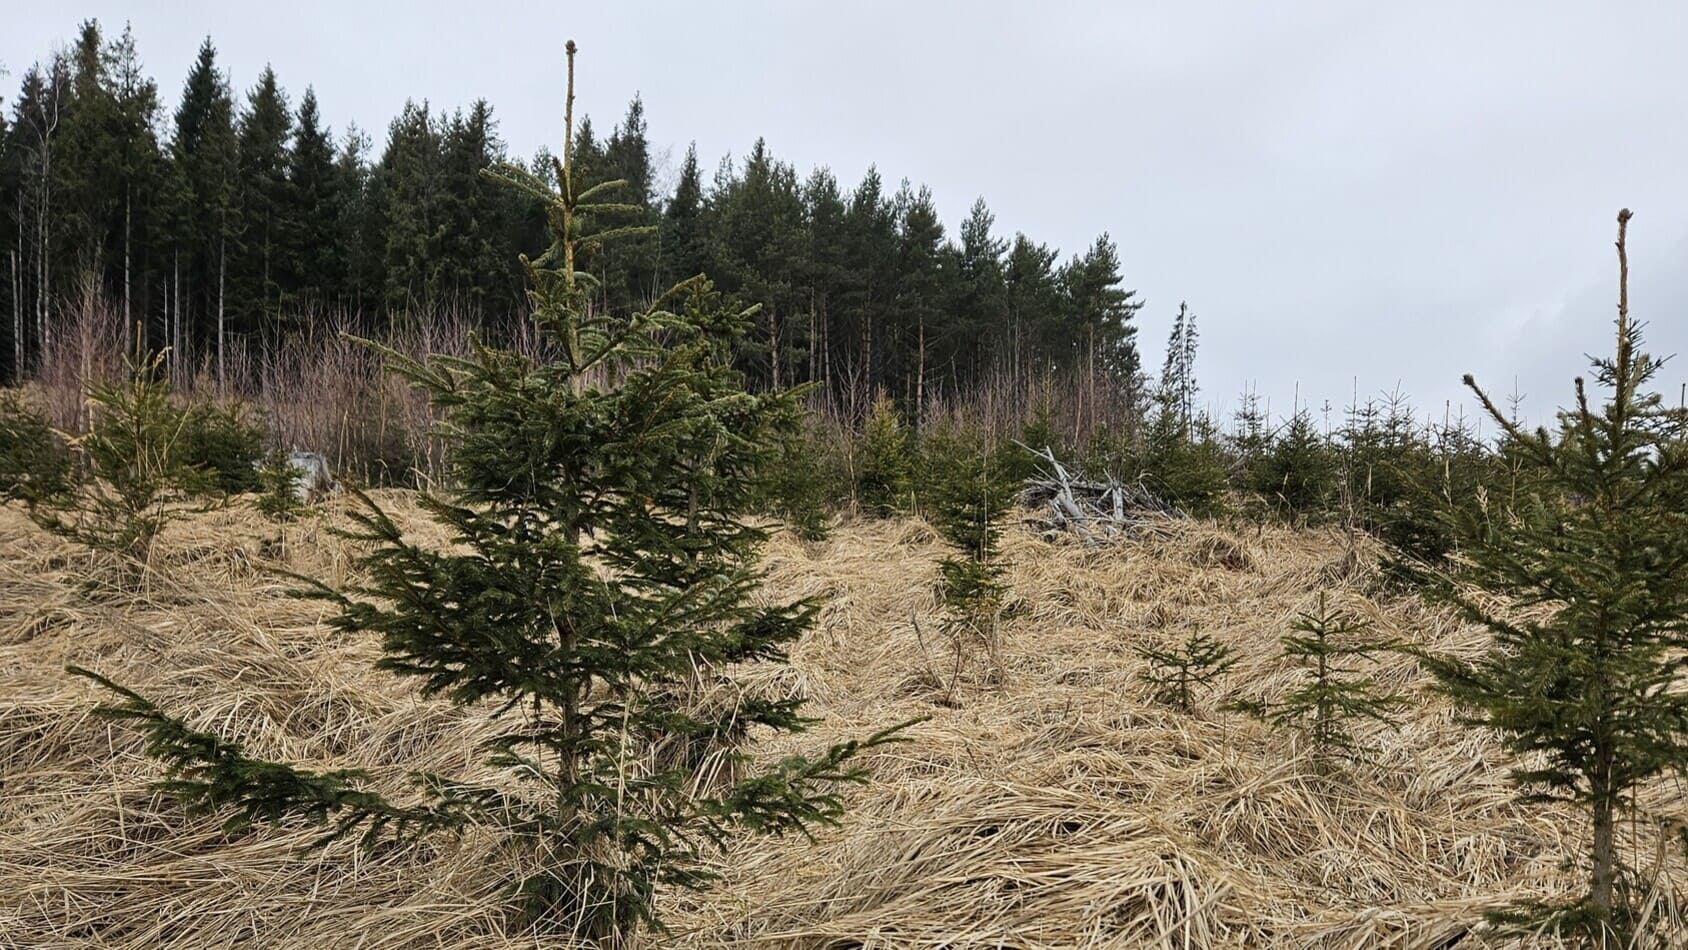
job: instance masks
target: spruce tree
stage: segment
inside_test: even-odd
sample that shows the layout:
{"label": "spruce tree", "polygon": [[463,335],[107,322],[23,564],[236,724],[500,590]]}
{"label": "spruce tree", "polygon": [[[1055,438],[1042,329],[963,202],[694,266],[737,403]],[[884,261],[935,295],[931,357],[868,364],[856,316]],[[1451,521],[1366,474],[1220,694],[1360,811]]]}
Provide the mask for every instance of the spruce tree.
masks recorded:
{"label": "spruce tree", "polygon": [[279,322],[284,281],[296,266],[287,253],[287,216],[292,204],[286,168],[293,123],[289,104],[273,70],[267,65],[247,97],[247,106],[240,117],[237,144],[239,170],[236,201],[239,221],[239,251],[230,270],[230,309],[239,317],[231,321],[231,330],[259,334],[272,341],[279,337]]}
{"label": "spruce tree", "polygon": [[706,269],[703,186],[695,142],[688,147],[674,192],[664,208],[660,243],[663,261],[662,276],[677,280],[703,273]]}
{"label": "spruce tree", "polygon": [[659,220],[652,191],[653,171],[643,101],[637,95],[629,104],[623,121],[613,129],[604,146],[605,173],[608,178],[626,182],[617,195],[620,202],[636,206],[639,210],[630,214],[626,222],[653,228],[604,248],[601,255],[605,297],[617,310],[643,306],[657,292],[656,275],[659,246],[655,226]]}
{"label": "spruce tree", "polygon": [[210,340],[212,353],[221,353],[227,337],[227,271],[230,252],[238,250],[238,141],[235,128],[233,102],[226,76],[217,68],[215,47],[206,39],[188,76],[175,116],[166,193],[169,279],[172,291],[171,322],[164,345],[171,348],[172,365],[192,360],[205,340]]}
{"label": "spruce tree", "polygon": [[401,114],[390,123],[387,144],[374,174],[373,189],[377,192],[367,232],[376,249],[383,279],[381,290],[386,306],[399,311],[434,298],[438,287],[439,244],[445,233],[439,226],[441,138],[439,126],[427,103],[407,102]]}
{"label": "spruce tree", "polygon": [[1167,352],[1155,401],[1156,412],[1147,430],[1143,454],[1143,479],[1156,496],[1191,515],[1208,516],[1221,510],[1228,487],[1226,462],[1216,428],[1205,414],[1198,415],[1193,407],[1198,389],[1194,368],[1197,345],[1196,317],[1182,302],[1168,341]]}
{"label": "spruce tree", "polygon": [[[160,103],[156,83],[143,74],[132,30],[127,26],[110,48],[117,109],[113,163],[121,190],[121,208],[115,210],[112,232],[121,242],[112,255],[110,267],[121,267],[122,316],[126,335],[139,326],[144,334],[149,301],[158,299],[152,293],[151,271],[157,266],[160,205],[164,168],[156,132]],[[126,350],[134,350],[136,341],[126,339]]]}
{"label": "spruce tree", "polygon": [[1155,700],[1184,712],[1193,711],[1197,692],[1211,689],[1216,679],[1234,666],[1237,661],[1230,648],[1204,633],[1192,630],[1184,640],[1173,646],[1136,648],[1135,652],[1148,663],[1148,668],[1139,675],[1151,688]]}
{"label": "spruce tree", "polygon": [[892,401],[882,391],[876,399],[859,442],[855,479],[856,498],[863,511],[874,517],[887,518],[908,507],[912,488],[911,476],[913,463],[910,437]]}
{"label": "spruce tree", "polygon": [[67,450],[45,414],[18,389],[0,388],[0,502],[11,500],[37,502],[60,498],[71,488],[70,458]]}
{"label": "spruce tree", "polygon": [[312,88],[307,87],[298,105],[292,146],[286,157],[286,204],[281,213],[281,230],[285,261],[289,270],[283,283],[288,307],[345,303],[352,250],[342,226],[350,196],[335,166],[336,152],[331,130],[322,123],[317,98]]}
{"label": "spruce tree", "polygon": [[105,257],[113,214],[121,209],[122,185],[116,164],[119,152],[117,139],[118,106],[114,90],[111,57],[96,20],[83,21],[71,55],[72,71],[71,106],[65,111],[59,155],[54,164],[55,187],[60,190],[56,201],[63,249],[74,255],[79,270],[103,285]]}
{"label": "spruce tree", "polygon": [[290,453],[277,449],[266,454],[261,465],[256,472],[260,490],[253,504],[262,513],[271,519],[279,522],[292,521],[306,506],[299,496],[297,485],[302,473],[293,463]]}
{"label": "spruce tree", "polygon": [[931,487],[928,514],[953,552],[940,561],[940,595],[946,611],[941,629],[952,650],[954,666],[944,701],[951,704],[969,653],[975,647],[983,648],[993,666],[993,676],[1000,670],[999,626],[1006,587],[1001,579],[1006,567],[999,558],[1003,521],[1013,504],[1013,483],[1006,478],[998,454],[989,451],[983,439],[944,435],[931,438],[934,463],[928,466]]}
{"label": "spruce tree", "polygon": [[995,218],[981,196],[976,199],[959,230],[960,243],[957,249],[956,276],[941,333],[960,367],[958,385],[967,383],[1001,356],[996,349],[1007,336],[1006,297],[1003,268],[1008,242],[994,235]]}
{"label": "spruce tree", "polygon": [[1251,385],[1240,394],[1237,408],[1233,415],[1232,428],[1227,443],[1241,465],[1245,483],[1252,485],[1266,480],[1252,474],[1262,463],[1271,447],[1272,438],[1262,401],[1257,391]]}
{"label": "spruce tree", "polygon": [[[354,313],[373,306],[380,300],[385,277],[381,236],[375,226],[379,218],[382,200],[377,181],[368,161],[374,143],[366,133],[353,123],[343,135],[334,166],[335,187],[341,197],[339,218],[335,223],[337,246],[345,248],[345,289],[341,302]],[[542,237],[543,229],[536,229],[534,233]]]}
{"label": "spruce tree", "polygon": [[1231,703],[1232,707],[1270,723],[1300,728],[1311,743],[1314,762],[1321,770],[1330,769],[1339,758],[1358,758],[1367,750],[1353,731],[1353,723],[1369,720],[1394,725],[1392,713],[1402,702],[1397,696],[1379,693],[1372,679],[1351,666],[1351,661],[1367,661],[1391,645],[1365,636],[1369,624],[1329,607],[1325,593],[1320,593],[1316,610],[1299,614],[1291,627],[1296,632],[1282,637],[1283,653],[1307,672],[1302,684],[1275,701]]}
{"label": "spruce tree", "polygon": [[509,279],[513,272],[500,255],[498,244],[504,233],[505,191],[479,173],[481,169],[504,161],[504,148],[498,138],[491,108],[485,100],[477,100],[468,111],[454,114],[443,123],[435,220],[439,237],[431,250],[434,294],[482,318],[503,313],[514,300]]}
{"label": "spruce tree", "polygon": [[1490,650],[1475,659],[1427,656],[1432,673],[1473,722],[1494,730],[1520,759],[1512,777],[1526,801],[1569,801],[1591,817],[1587,890],[1568,905],[1519,909],[1519,916],[1625,946],[1632,929],[1629,887],[1616,829],[1621,811],[1634,807],[1638,787],[1659,776],[1681,776],[1688,764],[1688,696],[1678,686],[1688,662],[1688,448],[1683,439],[1683,419],[1648,388],[1661,362],[1640,351],[1640,332],[1628,313],[1627,208],[1618,214],[1619,287],[1614,355],[1594,362],[1594,377],[1607,392],[1604,405],[1595,405],[1579,377],[1572,407],[1559,413],[1557,430],[1526,431],[1500,410],[1469,375],[1464,380],[1499,427],[1525,478],[1517,504],[1502,505],[1496,496],[1475,513],[1450,505],[1467,583],[1447,589],[1454,603],[1494,634]]}
{"label": "spruce tree", "polygon": [[69,491],[30,498],[32,517],[46,529],[114,558],[119,587],[132,583],[147,566],[155,539],[177,512],[182,498],[207,486],[204,475],[185,461],[181,449],[188,413],[173,402],[168,382],[162,375],[163,354],[143,363],[138,356],[131,362],[128,379],[114,382],[85,381],[90,409],[90,431],[72,441],[84,475]]}
{"label": "spruce tree", "polygon": [[1266,453],[1251,470],[1252,487],[1277,505],[1282,512],[1292,518],[1314,512],[1328,502],[1335,484],[1336,460],[1315,426],[1311,411],[1305,407],[1299,407],[1289,420],[1273,438]]}
{"label": "spruce tree", "polygon": [[[746,394],[727,357],[751,315],[725,307],[703,278],[681,282],[645,311],[615,314],[590,309],[591,283],[581,261],[619,231],[583,227],[617,214],[613,181],[582,189],[567,158],[554,167],[554,184],[514,165],[499,167],[495,177],[545,205],[554,243],[540,257],[523,259],[534,320],[559,354],[544,365],[478,343],[468,358],[388,359],[426,390],[448,419],[454,489],[421,500],[455,542],[446,550],[421,547],[368,498],[351,534],[367,546],[358,588],[312,590],[338,608],[332,626],[380,636],[383,670],[417,678],[422,693],[489,710],[506,725],[487,751],[507,780],[481,787],[436,775],[418,776],[423,800],[397,804],[369,789],[357,771],[314,772],[252,758],[240,744],[194,730],[129,690],[106,715],[135,722],[172,775],[165,789],[194,809],[232,813],[234,823],[302,818],[330,824],[329,838],[360,832],[368,840],[474,826],[504,830],[513,895],[527,922],[617,946],[642,925],[656,925],[655,894],[661,884],[700,886],[710,877],[700,858],[734,831],[803,832],[842,814],[836,783],[865,778],[851,758],[889,732],[757,769],[739,744],[747,730],[802,731],[801,700],[745,695],[735,706],[705,709],[676,703],[698,672],[727,678],[742,664],[785,662],[785,649],[810,624],[816,605],[763,599],[756,557],[765,532],[744,520],[770,456],[769,439],[793,425],[799,409],[792,393]],[[723,746],[732,783],[696,795],[689,761],[669,765],[651,750],[667,740]],[[563,155],[572,156],[573,42]]]}
{"label": "spruce tree", "polygon": [[832,518],[842,500],[847,501],[850,487],[847,474],[819,426],[819,420],[811,415],[796,432],[781,441],[778,447],[779,459],[773,467],[762,506],[799,537],[808,541],[823,541],[831,532]]}

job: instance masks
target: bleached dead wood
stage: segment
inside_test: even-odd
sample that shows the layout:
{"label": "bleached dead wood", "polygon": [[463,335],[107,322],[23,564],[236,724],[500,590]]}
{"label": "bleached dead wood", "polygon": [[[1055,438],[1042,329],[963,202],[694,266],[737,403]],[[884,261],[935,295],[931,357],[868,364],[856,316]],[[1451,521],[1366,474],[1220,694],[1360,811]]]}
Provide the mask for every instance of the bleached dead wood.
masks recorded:
{"label": "bleached dead wood", "polygon": [[1048,533],[1072,533],[1088,544],[1131,533],[1147,519],[1176,515],[1175,510],[1140,484],[1122,482],[1111,475],[1099,480],[1076,474],[1060,461],[1049,447],[1038,449],[1015,442],[1040,460],[1040,474],[1026,480],[1019,495],[1022,506],[1042,513],[1028,520]]}
{"label": "bleached dead wood", "polygon": [[[292,492],[299,504],[313,504],[332,494],[339,492],[341,488],[325,456],[320,453],[295,449],[288,452],[288,463],[292,471]],[[263,463],[257,462],[253,467],[260,467]]]}

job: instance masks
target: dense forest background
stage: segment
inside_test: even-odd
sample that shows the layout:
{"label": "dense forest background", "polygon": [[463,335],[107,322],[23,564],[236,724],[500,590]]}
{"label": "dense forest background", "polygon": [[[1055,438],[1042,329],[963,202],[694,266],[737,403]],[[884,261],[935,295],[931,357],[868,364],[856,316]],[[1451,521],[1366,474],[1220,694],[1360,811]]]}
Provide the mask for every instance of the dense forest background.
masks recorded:
{"label": "dense forest background", "polygon": [[[74,302],[98,298],[148,350],[169,349],[175,365],[222,382],[230,365],[336,329],[380,332],[449,319],[496,336],[518,332],[525,304],[517,255],[546,245],[540,211],[479,175],[491,162],[518,161],[549,177],[552,156],[512,157],[500,140],[493,106],[484,100],[450,112],[414,101],[389,123],[382,147],[358,127],[325,127],[311,87],[293,95],[269,68],[243,89],[221,68],[208,38],[174,99],[146,74],[131,30],[111,37],[89,20],[72,48],[28,67],[0,122],[0,383],[24,380],[39,371]],[[1125,285],[1116,248],[1106,233],[1071,257],[1023,234],[1003,235],[982,197],[952,235],[925,187],[885,181],[874,167],[852,186],[824,167],[802,174],[759,141],[707,172],[694,146],[683,159],[671,190],[659,190],[643,103],[637,97],[607,133],[586,119],[574,144],[574,160],[592,182],[621,178],[650,235],[587,262],[602,281],[599,306],[634,308],[677,280],[703,271],[742,302],[762,305],[755,333],[738,357],[753,386],[813,383],[858,407],[882,389],[917,417],[929,398],[966,392],[986,378],[1013,383],[1053,373],[1081,376],[1134,417],[1143,402],[1144,378],[1132,321],[1141,304]]]}

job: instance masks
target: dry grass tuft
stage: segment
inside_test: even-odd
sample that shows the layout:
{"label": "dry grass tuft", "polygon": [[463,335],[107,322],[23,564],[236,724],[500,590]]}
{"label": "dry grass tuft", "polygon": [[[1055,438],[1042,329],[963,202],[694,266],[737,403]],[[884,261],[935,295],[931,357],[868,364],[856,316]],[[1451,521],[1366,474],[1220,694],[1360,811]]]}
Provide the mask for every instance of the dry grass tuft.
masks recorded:
{"label": "dry grass tuft", "polygon": [[[850,524],[821,544],[779,536],[767,552],[774,593],[825,597],[818,628],[796,647],[792,669],[746,682],[745,688],[810,697],[821,727],[762,750],[771,757],[928,713],[910,742],[874,755],[875,784],[853,791],[850,820],[814,840],[749,841],[724,858],[715,891],[667,897],[672,934],[652,943],[701,947],[1456,946],[1485,909],[1516,898],[1549,898],[1577,889],[1585,829],[1570,811],[1525,809],[1512,802],[1497,744],[1456,724],[1412,660],[1394,655],[1379,663],[1379,681],[1414,698],[1400,731],[1375,734],[1376,759],[1335,778],[1320,777],[1291,737],[1215,710],[1218,700],[1277,695],[1295,676],[1278,658],[1278,638],[1322,588],[1388,635],[1453,652],[1480,649],[1483,633],[1413,599],[1382,594],[1367,568],[1345,564],[1341,540],[1318,532],[1165,521],[1134,541],[1095,549],[1010,534],[1005,547],[1019,612],[1003,629],[1003,683],[963,682],[955,709],[936,706],[932,663],[915,630],[937,628],[933,576],[941,545],[927,525],[904,521]],[[0,512],[0,914],[0,944],[35,947],[537,947],[535,937],[506,933],[496,905],[502,859],[481,836],[363,855],[350,845],[302,855],[310,828],[224,835],[215,819],[188,821],[147,787],[156,774],[131,734],[90,718],[95,691],[61,672],[67,662],[93,667],[135,686],[200,724],[246,738],[257,751],[325,767],[367,765],[397,795],[414,768],[488,779],[474,748],[491,731],[486,716],[414,698],[406,683],[371,670],[375,645],[326,631],[319,605],[287,598],[274,566],[344,582],[351,552],[316,519],[279,528],[240,508],[197,515],[170,528],[142,598],[91,597],[81,588],[86,560],[9,509]],[[1148,703],[1134,647],[1198,627],[1229,645],[1240,659],[1205,708],[1188,717]],[[1650,907],[1660,942],[1681,945],[1688,867],[1668,856]],[[1682,817],[1678,789],[1647,789],[1649,819],[1631,830],[1650,870],[1663,823]],[[440,540],[406,493],[382,495],[424,539]]]}

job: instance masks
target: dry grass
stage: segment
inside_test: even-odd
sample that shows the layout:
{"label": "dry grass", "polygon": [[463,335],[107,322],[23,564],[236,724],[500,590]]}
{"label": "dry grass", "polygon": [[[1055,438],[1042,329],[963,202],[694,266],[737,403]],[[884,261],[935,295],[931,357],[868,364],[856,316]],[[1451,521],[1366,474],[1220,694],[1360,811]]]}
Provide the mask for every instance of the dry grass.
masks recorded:
{"label": "dry grass", "polygon": [[[911,621],[932,619],[936,537],[923,523],[851,524],[823,544],[778,537],[768,551],[775,592],[826,597],[821,623],[766,688],[805,692],[825,724],[764,751],[774,756],[926,713],[911,742],[874,755],[875,784],[853,791],[850,820],[815,840],[747,841],[724,858],[715,891],[667,896],[671,934],[652,944],[702,947],[1455,946],[1487,907],[1574,892],[1586,829],[1568,810],[1528,810],[1512,802],[1497,744],[1456,725],[1411,659],[1385,659],[1378,678],[1412,697],[1401,731],[1377,733],[1375,763],[1321,778],[1293,738],[1207,706],[1191,717],[1148,704],[1134,645],[1201,626],[1241,656],[1217,698],[1258,698],[1284,689],[1294,675],[1277,657],[1277,638],[1322,587],[1385,634],[1451,651],[1479,649],[1483,635],[1410,598],[1373,593],[1370,574],[1347,568],[1337,539],[1314,532],[1168,522],[1138,541],[1092,550],[1010,534],[1011,585],[1025,608],[1003,631],[1004,683],[963,682],[958,709],[937,707],[944,658],[923,654]],[[92,598],[78,587],[87,565],[12,510],[0,510],[0,946],[41,947],[525,947],[538,940],[505,932],[494,899],[500,879],[492,840],[475,837],[368,855],[348,845],[303,855],[309,828],[224,835],[215,819],[188,821],[148,789],[157,772],[127,731],[90,718],[96,692],[61,672],[69,661],[110,673],[203,725],[246,737],[258,752],[326,766],[370,765],[387,788],[413,768],[476,776],[475,742],[490,732],[485,716],[415,699],[404,682],[370,670],[375,645],[326,631],[317,605],[290,599],[266,569],[277,564],[339,582],[349,572],[348,550],[316,520],[281,529],[234,508],[175,524],[162,542],[161,568],[140,598]],[[1688,868],[1672,856],[1655,892],[1652,927],[1661,944],[1682,944],[1681,912],[1669,898],[1688,884]],[[1649,818],[1630,829],[1650,874],[1662,823],[1683,813],[1676,787],[1648,790]],[[412,524],[417,510],[407,494],[381,496]]]}

